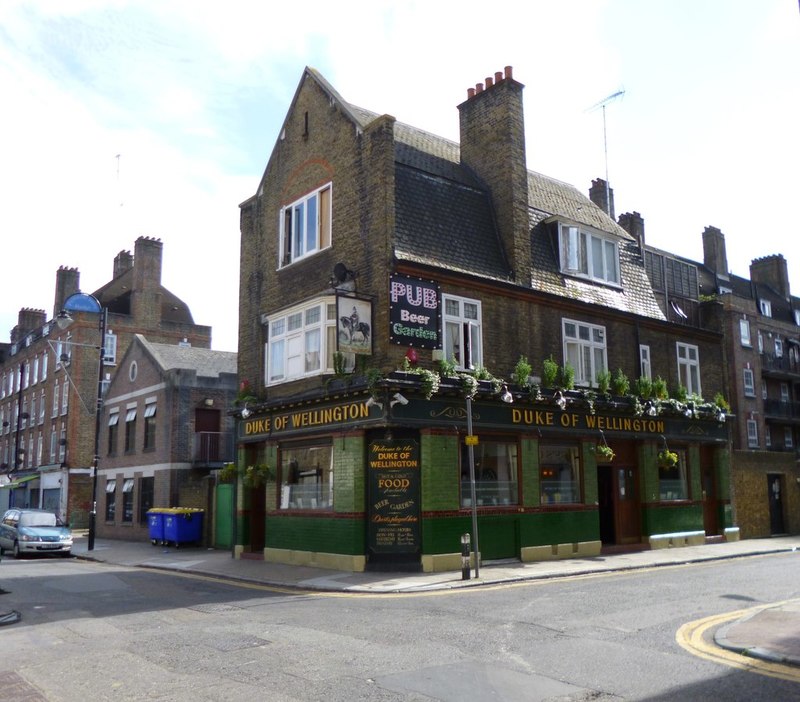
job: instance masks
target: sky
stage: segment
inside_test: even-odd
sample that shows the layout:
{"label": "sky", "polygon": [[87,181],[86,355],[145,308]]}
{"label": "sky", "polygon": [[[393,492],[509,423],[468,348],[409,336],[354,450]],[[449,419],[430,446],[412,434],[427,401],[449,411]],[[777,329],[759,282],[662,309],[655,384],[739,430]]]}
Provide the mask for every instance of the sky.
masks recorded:
{"label": "sky", "polygon": [[268,3],[258,0],[1,0],[0,13],[0,341],[8,341],[21,308],[43,309],[52,318],[56,272],[61,265],[80,269],[82,291],[93,292],[112,278],[114,256],[132,250],[139,235],[163,241],[162,285],[188,303],[196,323],[211,326],[213,349],[237,351],[239,250],[239,204],[255,193],[305,66],[316,68],[347,101],[457,142],[459,105],[469,88],[509,66],[523,85],[528,168],[588,191],[594,178],[608,178],[615,195],[616,213],[638,211],[644,218],[647,243],[702,262],[702,230],[713,225],[724,232],[730,272],[747,277],[752,259],[778,253],[787,257],[792,294],[800,296],[800,224],[794,204],[800,197],[800,11],[797,0],[512,0],[499,5],[471,0],[343,0],[339,2]]}

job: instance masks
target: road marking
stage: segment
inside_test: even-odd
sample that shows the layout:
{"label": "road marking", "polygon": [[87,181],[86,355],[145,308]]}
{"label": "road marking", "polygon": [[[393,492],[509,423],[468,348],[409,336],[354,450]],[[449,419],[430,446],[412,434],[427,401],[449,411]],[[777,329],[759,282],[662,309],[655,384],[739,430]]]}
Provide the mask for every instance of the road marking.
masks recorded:
{"label": "road marking", "polygon": [[705,637],[710,630],[735,619],[766,609],[782,605],[785,601],[711,616],[685,624],[679,628],[676,634],[676,642],[683,648],[694,655],[715,663],[750,672],[793,682],[800,682],[800,669],[789,665],[751,658],[708,642]]}

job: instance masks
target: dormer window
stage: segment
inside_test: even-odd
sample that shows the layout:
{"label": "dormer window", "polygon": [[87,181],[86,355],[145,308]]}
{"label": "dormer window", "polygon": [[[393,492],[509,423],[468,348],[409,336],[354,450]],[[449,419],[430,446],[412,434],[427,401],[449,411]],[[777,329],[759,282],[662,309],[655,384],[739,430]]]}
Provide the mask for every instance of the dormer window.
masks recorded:
{"label": "dormer window", "polygon": [[770,301],[764,299],[760,299],[759,302],[761,314],[767,317],[772,317],[771,305]]}
{"label": "dormer window", "polygon": [[617,241],[613,238],[604,236],[572,224],[560,223],[559,231],[560,268],[563,273],[587,278],[617,285],[620,283],[619,268],[619,254]]}
{"label": "dormer window", "polygon": [[279,268],[329,247],[331,243],[331,183],[324,186],[308,194],[296,201],[282,208],[280,214],[280,253]]}

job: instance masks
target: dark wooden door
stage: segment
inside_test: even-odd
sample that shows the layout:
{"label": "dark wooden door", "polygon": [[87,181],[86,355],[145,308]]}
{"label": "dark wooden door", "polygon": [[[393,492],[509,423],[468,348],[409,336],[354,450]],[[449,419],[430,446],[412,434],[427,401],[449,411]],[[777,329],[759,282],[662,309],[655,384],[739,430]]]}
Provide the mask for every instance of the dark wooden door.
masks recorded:
{"label": "dark wooden door", "polygon": [[785,533],[785,528],[783,512],[783,503],[782,490],[783,476],[779,474],[770,474],[767,476],[770,522],[770,533],[773,535]]}
{"label": "dark wooden door", "polygon": [[616,466],[615,471],[616,478],[617,520],[617,543],[622,544],[639,543],[641,539],[640,504],[638,497],[638,485],[636,469],[631,466]]}
{"label": "dark wooden door", "polygon": [[702,489],[704,529],[707,536],[719,535],[719,525],[718,506],[715,475],[713,466],[707,464],[702,467]]}

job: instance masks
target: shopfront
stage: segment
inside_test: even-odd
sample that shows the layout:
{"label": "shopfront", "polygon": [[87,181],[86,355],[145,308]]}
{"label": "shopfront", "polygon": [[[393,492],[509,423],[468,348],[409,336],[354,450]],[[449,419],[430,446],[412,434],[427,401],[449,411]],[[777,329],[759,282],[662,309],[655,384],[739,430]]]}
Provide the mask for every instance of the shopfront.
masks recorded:
{"label": "shopfront", "polygon": [[[428,571],[460,569],[460,536],[471,531],[473,484],[483,560],[514,558],[533,560],[598,555],[605,546],[665,547],[700,542],[730,526],[727,430],[718,418],[662,414],[648,415],[624,402],[590,406],[577,394],[564,394],[558,401],[517,395],[512,403],[502,402],[494,391],[479,392],[472,402],[472,452],[467,449],[467,409],[462,393],[442,391],[428,399],[401,384],[389,385],[377,399],[364,394],[292,408],[277,407],[257,412],[239,424],[241,464],[275,466],[265,483],[241,487],[237,508],[239,553],[260,551],[267,560],[318,565],[345,570],[407,567]],[[665,452],[677,457],[667,466],[658,458]],[[610,448],[614,458],[598,450],[599,445]]]}

